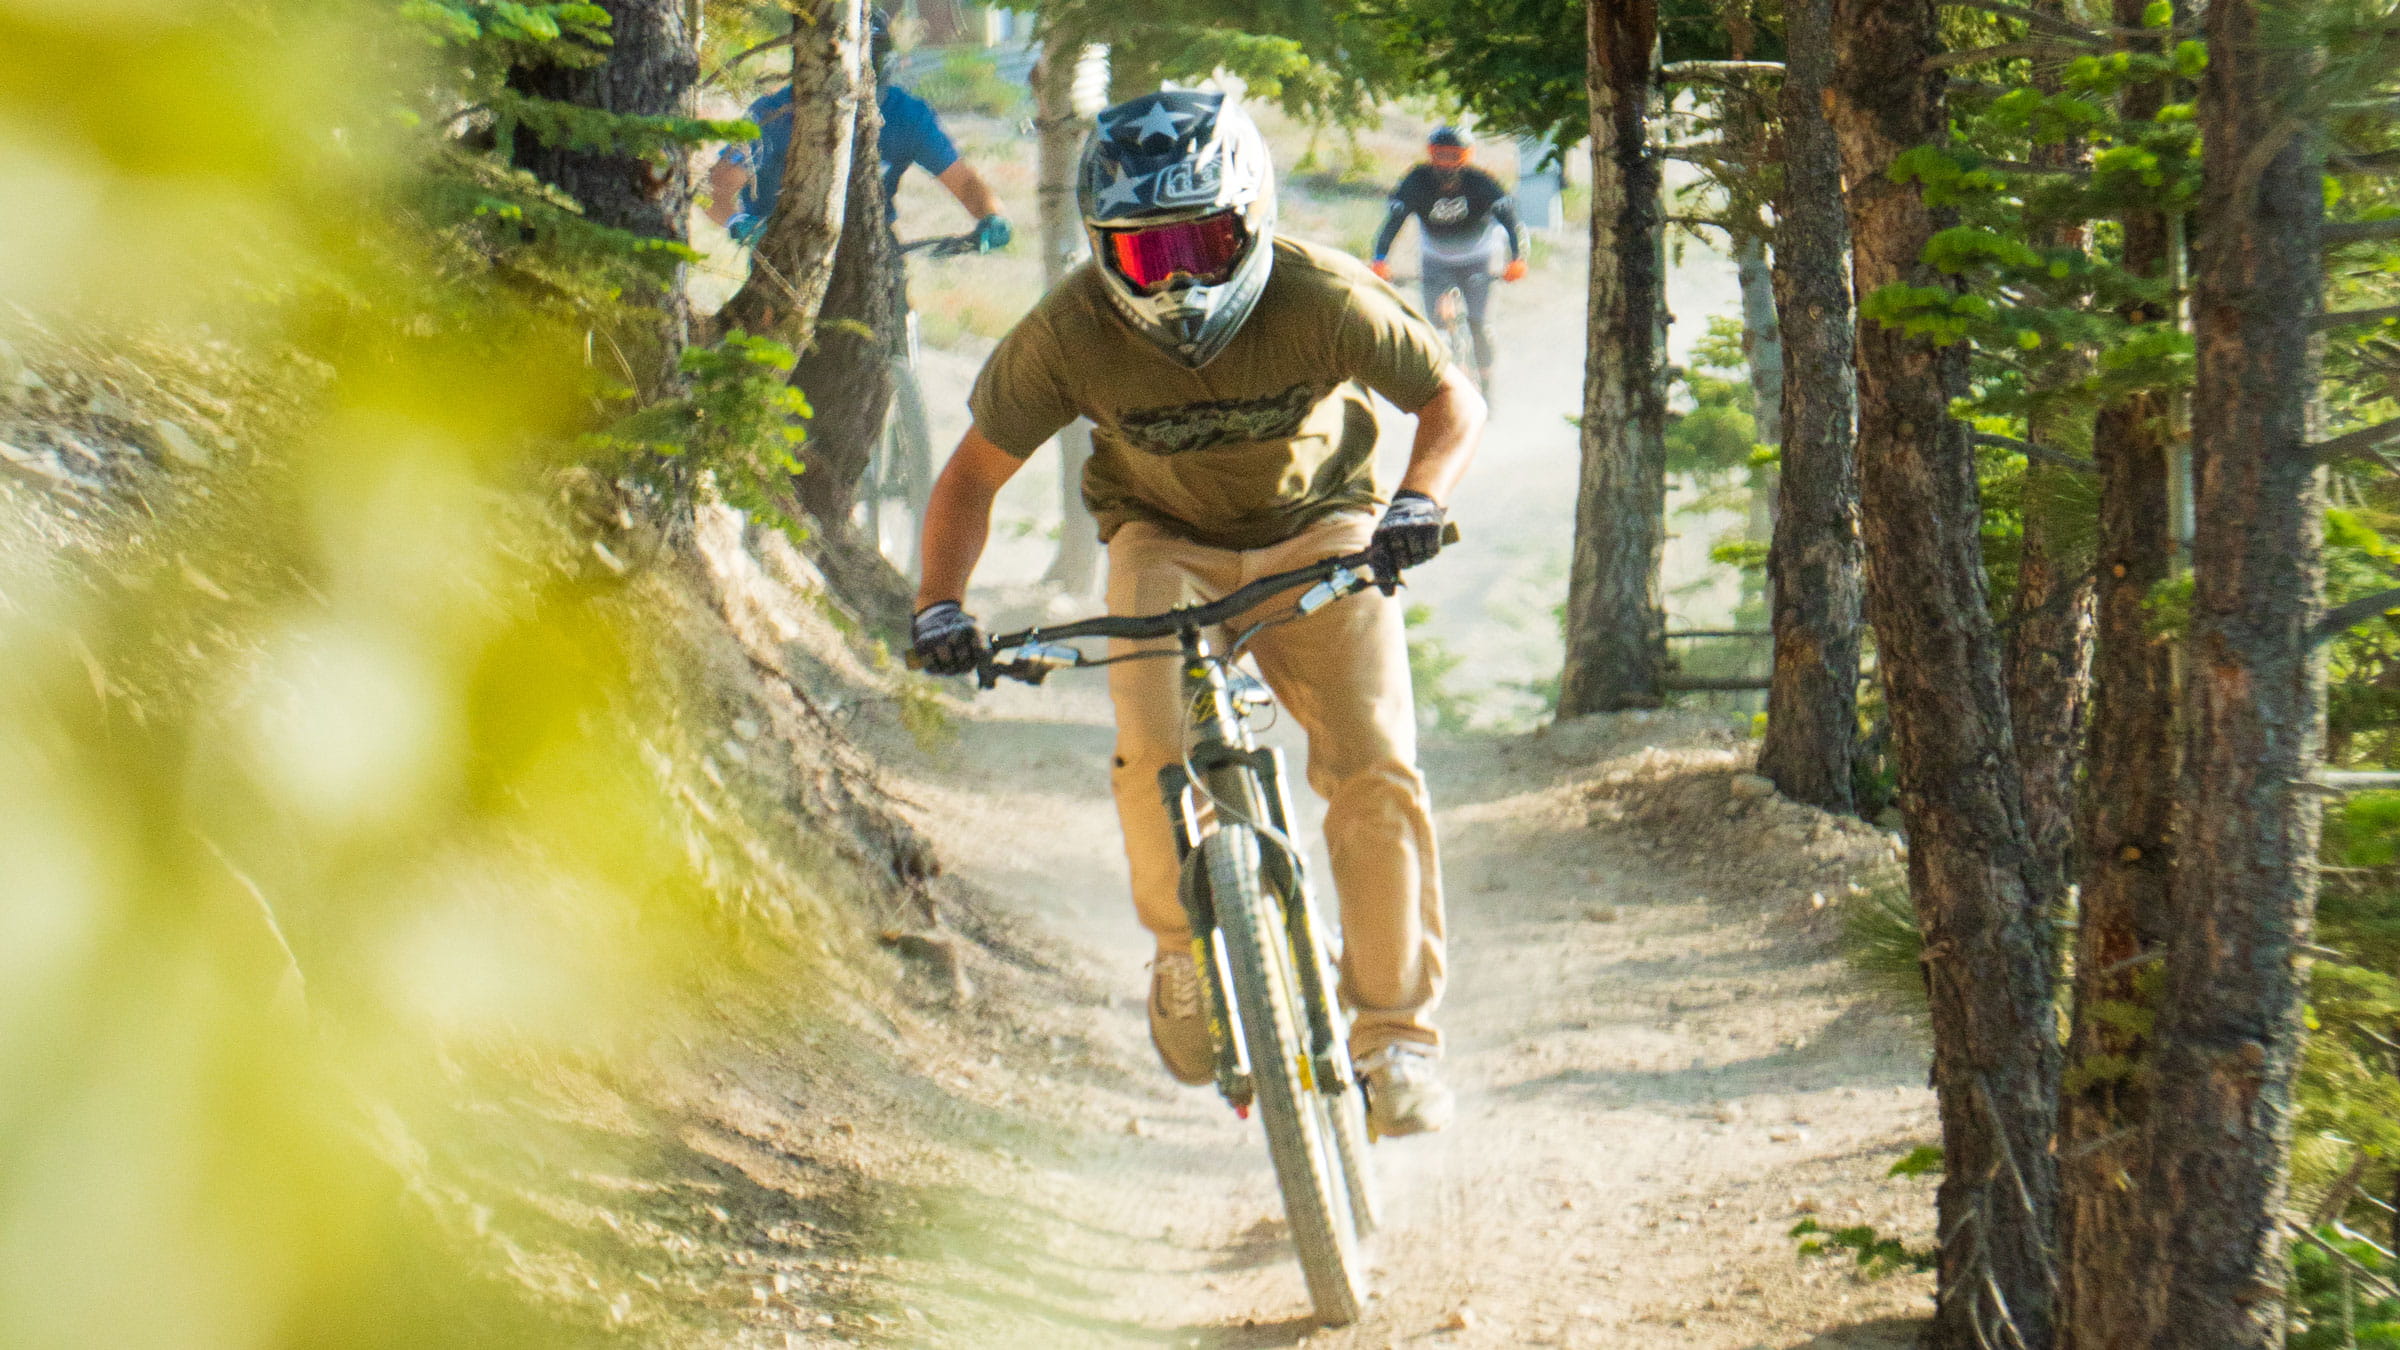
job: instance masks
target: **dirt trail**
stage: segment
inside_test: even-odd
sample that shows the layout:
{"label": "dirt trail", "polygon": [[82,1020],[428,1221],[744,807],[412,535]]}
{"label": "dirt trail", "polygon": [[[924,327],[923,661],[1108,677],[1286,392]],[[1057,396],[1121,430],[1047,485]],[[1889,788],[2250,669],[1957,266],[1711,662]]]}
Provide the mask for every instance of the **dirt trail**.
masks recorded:
{"label": "dirt trail", "polygon": [[1796,1262],[1786,1230],[1808,1211],[1829,1224],[1867,1222],[1922,1243],[1920,1184],[1880,1180],[1887,1164],[1934,1133],[1920,1040],[1903,1017],[1867,999],[1826,938],[1847,878],[1888,866],[1889,845],[1865,827],[1728,792],[1741,752],[1708,720],[1676,715],[1599,719],[1533,736],[1436,742],[1425,755],[1448,851],[1455,979],[1444,1017],[1462,1112],[1448,1134],[1377,1146],[1392,1217],[1374,1255],[1379,1299],[1358,1328],[1321,1332],[1311,1324],[1256,1125],[1238,1122],[1209,1091],[1175,1089],[1151,1060],[1140,1006],[1148,941],[1132,921],[1105,782],[1106,710],[1095,687],[1067,681],[985,698],[948,759],[904,785],[955,871],[1061,942],[1106,1000],[1056,1011],[1054,1071],[991,1089],[1054,1122],[971,1183],[1006,1230],[981,1232],[900,1275],[923,1292],[922,1344],[946,1346],[1897,1346],[1927,1290],[1918,1278],[1860,1282],[1835,1262]]}

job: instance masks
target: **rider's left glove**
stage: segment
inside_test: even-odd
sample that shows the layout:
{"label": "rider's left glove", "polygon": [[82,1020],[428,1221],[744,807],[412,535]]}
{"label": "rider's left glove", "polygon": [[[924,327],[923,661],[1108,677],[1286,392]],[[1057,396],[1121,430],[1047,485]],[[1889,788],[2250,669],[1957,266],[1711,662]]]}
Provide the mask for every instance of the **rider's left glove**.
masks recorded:
{"label": "rider's left glove", "polygon": [[976,224],[972,238],[978,252],[992,252],[1006,247],[1013,238],[1013,231],[1007,219],[997,213],[981,218]]}
{"label": "rider's left glove", "polygon": [[766,222],[764,217],[745,213],[733,215],[727,222],[727,231],[736,243],[747,245],[753,243],[763,231]]}
{"label": "rider's left glove", "polygon": [[1444,508],[1432,498],[1420,492],[1404,489],[1396,493],[1371,538],[1370,547],[1383,553],[1396,571],[1417,566],[1430,560],[1440,551],[1446,516]]}
{"label": "rider's left glove", "polygon": [[957,601],[942,601],[928,606],[916,613],[912,623],[912,645],[922,669],[931,674],[945,676],[970,674],[975,671],[983,645],[982,635],[975,619],[965,613]]}

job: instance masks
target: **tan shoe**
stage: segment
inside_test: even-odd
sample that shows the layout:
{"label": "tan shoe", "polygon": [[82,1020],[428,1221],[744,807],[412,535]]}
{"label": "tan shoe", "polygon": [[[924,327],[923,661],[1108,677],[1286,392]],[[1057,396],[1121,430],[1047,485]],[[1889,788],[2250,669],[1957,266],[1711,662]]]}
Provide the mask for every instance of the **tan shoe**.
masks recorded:
{"label": "tan shoe", "polygon": [[1152,980],[1148,1003],[1150,1028],[1153,1042],[1165,1067],[1174,1078],[1186,1085],[1203,1085],[1215,1080],[1215,1052],[1196,966],[1190,955],[1161,951],[1152,964]]}
{"label": "tan shoe", "polygon": [[1369,1131],[1376,1137],[1402,1136],[1439,1131],[1451,1122],[1455,1107],[1453,1092],[1440,1082],[1437,1071],[1438,1055],[1433,1049],[1410,1042],[1393,1042],[1356,1061],[1367,1094]]}

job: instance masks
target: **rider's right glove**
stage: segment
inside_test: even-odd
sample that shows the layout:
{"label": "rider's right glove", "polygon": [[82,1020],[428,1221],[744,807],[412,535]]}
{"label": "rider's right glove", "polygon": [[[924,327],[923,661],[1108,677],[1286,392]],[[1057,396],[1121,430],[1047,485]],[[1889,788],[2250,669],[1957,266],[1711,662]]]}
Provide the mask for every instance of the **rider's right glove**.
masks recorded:
{"label": "rider's right glove", "polygon": [[984,217],[977,221],[972,237],[978,252],[990,252],[1005,248],[1013,239],[1013,232],[1006,218],[996,213]]}
{"label": "rider's right glove", "polygon": [[1370,547],[1383,552],[1395,571],[1417,566],[1433,558],[1440,551],[1446,514],[1444,508],[1432,498],[1420,492],[1404,489],[1395,493],[1385,514],[1372,535]]}
{"label": "rider's right glove", "polygon": [[1379,278],[1388,282],[1392,275],[1392,266],[1387,260],[1379,258],[1371,261],[1369,265],[1372,272]]}
{"label": "rider's right glove", "polygon": [[763,231],[766,218],[744,212],[735,215],[727,221],[727,230],[736,243],[750,245]]}
{"label": "rider's right glove", "polygon": [[983,644],[982,635],[975,619],[965,613],[957,601],[941,601],[926,607],[915,615],[912,624],[912,645],[923,670],[934,675],[947,676],[971,674],[976,670]]}

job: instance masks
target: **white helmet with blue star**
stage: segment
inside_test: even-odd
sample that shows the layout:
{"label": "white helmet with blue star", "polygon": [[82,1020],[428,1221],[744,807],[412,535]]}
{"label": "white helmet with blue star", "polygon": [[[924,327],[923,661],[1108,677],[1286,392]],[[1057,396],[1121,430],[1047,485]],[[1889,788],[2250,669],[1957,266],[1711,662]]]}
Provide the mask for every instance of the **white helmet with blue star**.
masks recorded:
{"label": "white helmet with blue star", "polygon": [[1115,307],[1133,327],[1191,369],[1201,367],[1223,350],[1256,305],[1271,268],[1276,200],[1272,167],[1263,135],[1237,102],[1217,92],[1161,91],[1104,109],[1086,145],[1078,175],[1078,200],[1100,274]]}

